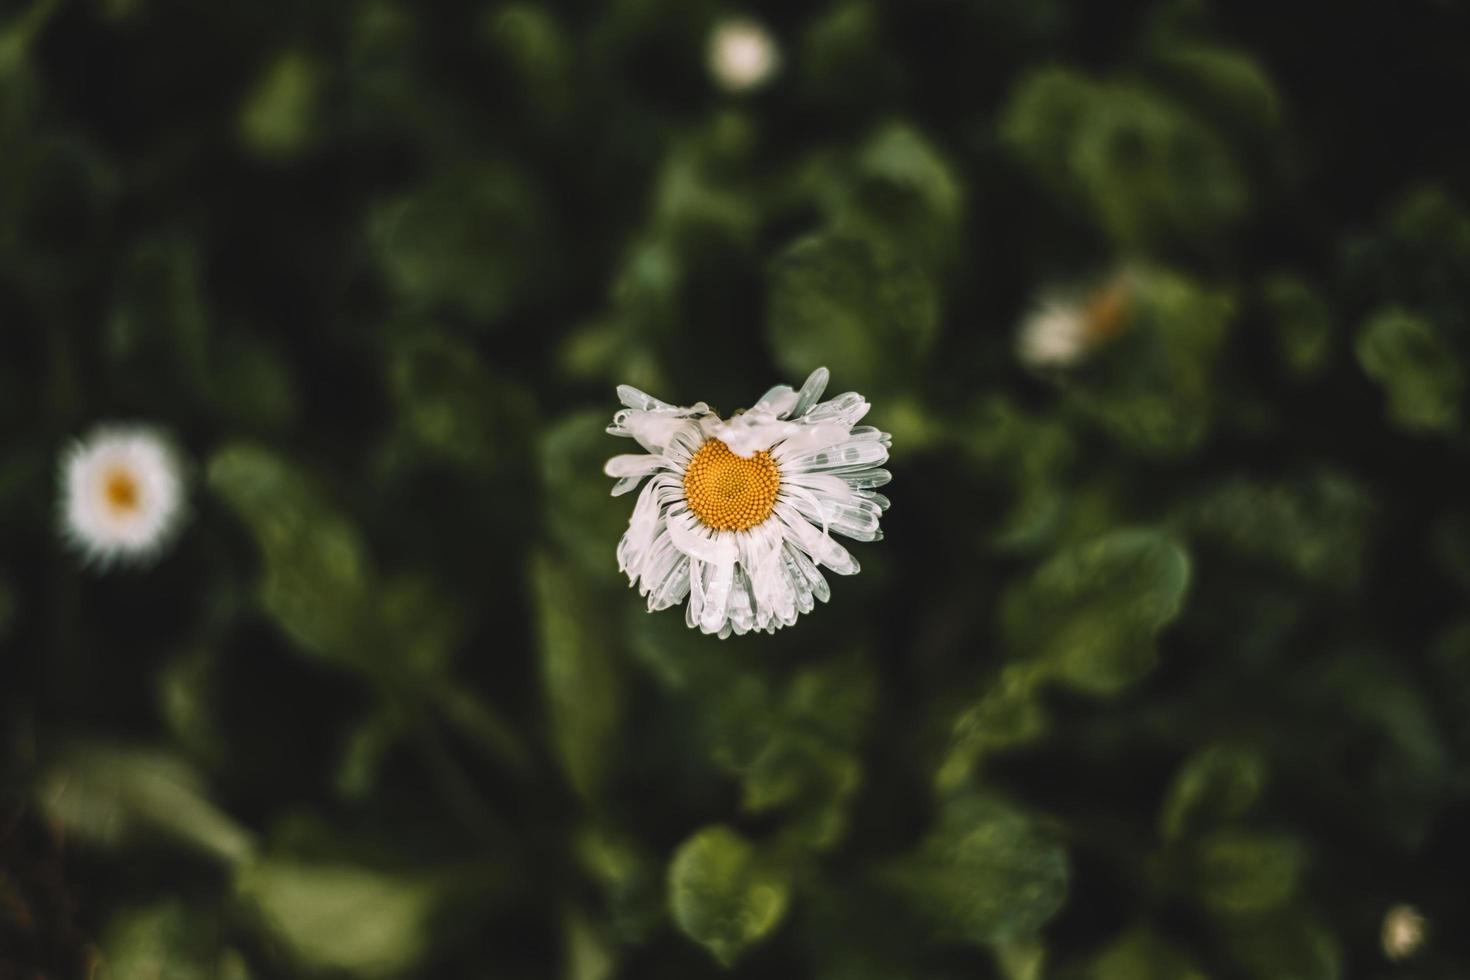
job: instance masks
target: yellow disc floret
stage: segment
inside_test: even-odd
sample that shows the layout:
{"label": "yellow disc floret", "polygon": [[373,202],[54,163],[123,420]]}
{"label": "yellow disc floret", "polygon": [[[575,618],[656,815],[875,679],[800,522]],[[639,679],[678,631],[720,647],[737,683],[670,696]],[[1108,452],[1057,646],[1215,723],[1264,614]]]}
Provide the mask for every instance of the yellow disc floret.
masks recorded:
{"label": "yellow disc floret", "polygon": [[130,512],[139,508],[141,494],[137,479],[133,474],[123,469],[115,469],[107,475],[104,490],[108,506],[115,512]]}
{"label": "yellow disc floret", "polygon": [[758,525],[769,517],[774,507],[780,483],[780,470],[766,451],[759,451],[749,458],[738,457],[719,439],[710,439],[702,445],[691,460],[684,477],[685,496],[690,510],[708,527],[718,530],[740,531]]}

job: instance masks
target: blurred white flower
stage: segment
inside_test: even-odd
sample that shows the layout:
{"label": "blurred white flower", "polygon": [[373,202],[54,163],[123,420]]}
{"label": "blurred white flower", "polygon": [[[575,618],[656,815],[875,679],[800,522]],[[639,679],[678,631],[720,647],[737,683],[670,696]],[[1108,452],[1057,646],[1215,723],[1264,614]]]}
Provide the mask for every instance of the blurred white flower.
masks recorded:
{"label": "blurred white flower", "polygon": [[824,566],[843,576],[859,572],[858,562],[829,535],[834,532],[861,541],[881,540],[879,522],[890,501],[875,490],[892,478],[881,466],[888,459],[891,435],[857,423],[870,409],[865,399],[853,392],[818,402],[830,376],[823,367],[809,377],[799,393],[785,384],[771,389],[751,409],[724,421],[702,401],[688,408],[667,404],[626,385],[617,389],[623,405],[607,432],[636,439],[648,453],[615,456],[604,471],[618,480],[612,494],[626,494],[648,477],[617,551],[620,568],[648,599],[649,611],[669,608],[687,599],[686,624],[723,637],[755,630],[774,632],[829,598],[829,586],[819,569]]}
{"label": "blurred white flower", "polygon": [[146,562],[156,557],[171,541],[183,517],[184,476],[177,455],[166,440],[152,428],[131,426],[101,426],[64,452],[61,462],[62,494],[60,504],[61,531],[65,540],[89,562],[104,567],[119,561]]}
{"label": "blurred white flower", "polygon": [[1130,317],[1134,289],[1132,277],[1122,273],[1100,285],[1087,290],[1054,290],[1044,295],[1035,310],[1023,320],[1017,338],[1017,355],[1025,365],[1036,368],[1068,367],[1079,362],[1096,349],[1114,339],[1126,329]]}
{"label": "blurred white flower", "polygon": [[1389,909],[1384,917],[1381,939],[1384,952],[1389,959],[1397,961],[1407,959],[1419,950],[1427,936],[1427,921],[1412,905],[1400,904]]}
{"label": "blurred white flower", "polygon": [[708,48],[708,61],[710,70],[719,86],[730,92],[743,92],[757,88],[769,80],[779,67],[780,53],[776,41],[762,24],[747,18],[731,18],[719,22],[711,33]]}

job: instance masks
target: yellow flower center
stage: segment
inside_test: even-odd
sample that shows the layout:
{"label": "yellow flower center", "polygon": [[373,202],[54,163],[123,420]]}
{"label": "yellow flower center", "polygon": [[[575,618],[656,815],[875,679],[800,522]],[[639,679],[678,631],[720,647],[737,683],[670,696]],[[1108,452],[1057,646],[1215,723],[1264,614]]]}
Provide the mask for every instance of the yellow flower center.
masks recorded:
{"label": "yellow flower center", "polygon": [[117,469],[109,473],[104,484],[104,492],[108,504],[115,512],[130,512],[136,510],[140,503],[141,492],[138,482],[132,473],[122,469]]}
{"label": "yellow flower center", "polygon": [[773,511],[780,483],[780,470],[766,451],[759,451],[749,458],[738,457],[720,440],[712,439],[705,442],[692,458],[684,477],[685,496],[690,510],[707,526],[717,530],[744,530],[764,522]]}

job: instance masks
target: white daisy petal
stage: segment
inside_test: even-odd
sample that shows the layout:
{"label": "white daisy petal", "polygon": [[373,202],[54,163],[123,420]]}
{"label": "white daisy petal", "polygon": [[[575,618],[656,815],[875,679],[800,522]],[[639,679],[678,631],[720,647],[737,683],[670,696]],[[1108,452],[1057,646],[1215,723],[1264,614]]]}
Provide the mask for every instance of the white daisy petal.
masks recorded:
{"label": "white daisy petal", "polygon": [[783,471],[800,472],[824,472],[857,471],[878,467],[888,460],[889,452],[888,446],[874,439],[855,442],[847,442],[810,451],[778,456],[778,461],[783,467]]}
{"label": "white daisy petal", "polygon": [[811,422],[831,420],[845,422],[850,426],[854,425],[866,415],[870,407],[866,400],[856,392],[847,392],[831,400],[816,404],[804,417]]}
{"label": "white daisy petal", "polygon": [[829,370],[823,366],[812,372],[803,385],[791,414],[791,418],[801,418],[816,404],[825,390],[830,378]]}
{"label": "white daisy petal", "polygon": [[798,398],[797,393],[788,385],[776,385],[766,392],[751,408],[751,412],[768,411],[777,418],[786,418],[797,404]]}
{"label": "white daisy petal", "polygon": [[700,619],[701,632],[716,633],[725,628],[731,592],[734,584],[735,563],[732,561],[726,564],[715,564],[707,565],[707,576],[704,586],[704,604]]}
{"label": "white daisy petal", "polygon": [[647,479],[617,550],[619,566],[654,611],[684,602],[686,625],[719,637],[777,630],[831,598],[822,566],[844,576],[859,572],[858,561],[831,536],[835,534],[863,541],[882,540],[880,521],[890,501],[873,490],[892,480],[885,468],[892,437],[874,426],[858,425],[870,406],[854,391],[819,402],[828,381],[827,369],[817,369],[798,391],[784,384],[771,387],[752,408],[723,420],[701,402],[688,407],[672,405],[625,385],[617,390],[624,408],[615,415],[608,433],[634,439],[648,452],[613,457],[604,471],[616,479],[613,494],[626,493]]}
{"label": "white daisy petal", "polygon": [[736,557],[736,548],[734,538],[730,532],[713,530],[704,526],[688,509],[675,513],[670,513],[666,518],[670,536],[675,546],[686,555],[711,564],[732,564]]}

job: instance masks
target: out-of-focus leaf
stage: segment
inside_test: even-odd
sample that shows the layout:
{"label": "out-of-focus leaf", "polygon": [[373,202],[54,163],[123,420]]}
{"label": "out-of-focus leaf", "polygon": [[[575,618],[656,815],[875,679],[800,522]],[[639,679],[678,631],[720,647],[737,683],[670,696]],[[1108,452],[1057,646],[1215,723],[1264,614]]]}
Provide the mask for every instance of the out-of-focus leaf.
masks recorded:
{"label": "out-of-focus leaf", "polygon": [[563,917],[562,925],[564,958],[563,980],[610,980],[616,969],[617,958],[615,948],[588,917],[574,911],[569,911]]}
{"label": "out-of-focus leaf", "polygon": [[594,827],[583,833],[577,841],[577,853],[583,867],[603,888],[613,931],[623,942],[637,943],[645,939],[666,914],[664,869],[654,858],[623,837]]}
{"label": "out-of-focus leaf", "polygon": [[855,746],[862,737],[874,709],[878,682],[870,657],[859,654],[833,658],[819,665],[805,668],[791,678],[786,689],[783,708],[785,714],[803,726],[822,733],[840,745]]}
{"label": "out-of-focus leaf", "polygon": [[430,922],[442,897],[442,888],[427,878],[395,875],[353,866],[301,864],[265,858],[242,869],[236,880],[236,893],[264,929],[285,945],[295,960],[305,969],[342,971],[365,978],[399,976],[414,965],[428,949]]}
{"label": "out-of-focus leaf", "polygon": [[1276,345],[1282,361],[1290,372],[1300,377],[1309,377],[1320,373],[1326,365],[1331,352],[1334,325],[1331,312],[1322,296],[1302,279],[1286,274],[1268,276],[1261,284],[1261,296],[1273,326]]}
{"label": "out-of-focus leaf", "polygon": [[532,430],[531,410],[517,387],[488,373],[472,348],[441,334],[417,332],[394,347],[389,356],[390,385],[398,408],[401,433],[415,446],[432,455],[466,467],[482,467],[508,457],[527,446],[526,434]]}
{"label": "out-of-focus leaf", "polygon": [[1313,774],[1312,785],[1325,794],[1344,822],[1356,822],[1412,848],[1420,845],[1447,800],[1451,758],[1429,704],[1413,676],[1396,659],[1350,652],[1317,664],[1298,680],[1304,705],[1318,723],[1299,732],[1291,747],[1299,770]]}
{"label": "out-of-focus leaf", "polygon": [[385,755],[402,733],[402,726],[395,718],[387,714],[376,714],[357,726],[346,738],[335,776],[336,790],[348,800],[362,800],[368,797],[377,782],[379,768]]}
{"label": "out-of-focus leaf", "polygon": [[1228,920],[1221,927],[1223,945],[1253,980],[1337,980],[1344,976],[1342,951],[1335,936],[1315,916],[1291,910]]}
{"label": "out-of-focus leaf", "polygon": [[1043,980],[1046,963],[1046,948],[1039,942],[1031,939],[997,944],[994,950],[997,962],[1005,980]]}
{"label": "out-of-focus leaf", "polygon": [[318,96],[321,85],[321,69],[309,56],[299,51],[289,51],[280,55],[262,75],[242,107],[238,122],[241,139],[250,150],[262,157],[284,159],[301,152],[318,130],[316,122]]}
{"label": "out-of-focus leaf", "polygon": [[917,851],[883,868],[880,873],[925,918],[941,938],[983,944],[1008,942],[1033,936],[1061,906],[1067,893],[1068,863],[1064,850],[1039,830],[1027,815],[996,799],[975,795],[960,795],[946,800],[939,825],[921,844]]}
{"label": "out-of-focus leaf", "polygon": [[1183,108],[1149,88],[1132,83],[1098,83],[1065,69],[1047,68],[1028,77],[1015,92],[1001,122],[1002,137],[1013,150],[1066,197],[1083,200],[1103,228],[1122,246],[1137,247],[1186,234],[1195,239],[1222,231],[1244,214],[1251,192],[1227,146],[1215,132]]}
{"label": "out-of-focus leaf", "polygon": [[171,732],[189,751],[193,760],[208,764],[220,759],[225,749],[224,736],[219,727],[216,715],[217,697],[216,658],[213,650],[204,648],[189,651],[178,657],[162,671],[158,679],[158,691],[161,710]]}
{"label": "out-of-focus leaf", "polygon": [[795,61],[801,70],[801,87],[824,106],[847,108],[855,112],[872,104],[877,95],[901,77],[901,67],[890,59],[883,43],[883,21],[878,5],[870,0],[847,0],[832,5],[810,24],[802,40],[801,57]]}
{"label": "out-of-focus leaf", "polygon": [[1195,854],[1195,881],[1199,899],[1209,907],[1227,913],[1261,912],[1281,907],[1292,898],[1297,888],[1305,860],[1301,845],[1290,837],[1237,830],[1219,830],[1199,840]]}
{"label": "out-of-focus leaf", "polygon": [[1403,308],[1386,308],[1374,314],[1358,331],[1354,350],[1364,372],[1385,390],[1389,418],[1395,425],[1412,432],[1454,433],[1459,430],[1465,380],[1460,361],[1433,325],[1425,318]]}
{"label": "out-of-focus leaf", "polygon": [[1215,744],[1191,756],[1176,774],[1165,798],[1160,815],[1160,832],[1165,841],[1172,841],[1211,826],[1237,819],[1250,811],[1262,793],[1267,779],[1267,762],[1259,753],[1249,748],[1227,744]]}
{"label": "out-of-focus leaf", "polygon": [[1207,980],[1207,976],[1188,955],[1173,944],[1147,929],[1136,929],[1127,933],[1111,944],[1095,958],[1088,974],[1089,980]]}
{"label": "out-of-focus leaf", "polygon": [[660,240],[671,244],[679,254],[685,251],[684,245],[697,246],[706,235],[739,244],[748,244],[753,237],[760,216],[751,196],[729,186],[729,179],[714,179],[705,174],[698,146],[682,146],[672,152],[658,179],[654,212],[654,232]]}
{"label": "out-of-focus leaf", "polygon": [[964,216],[965,194],[955,170],[920,132],[901,124],[891,124],[877,131],[858,151],[853,181],[832,220],[839,229],[885,241],[920,261],[926,269],[938,270],[952,258],[959,243]]}
{"label": "out-of-focus leaf", "polygon": [[572,70],[576,55],[566,31],[551,12],[533,3],[518,2],[498,6],[488,13],[483,20],[484,32],[497,56],[512,67],[526,99],[541,118],[550,122],[560,121],[570,109],[573,92]]}
{"label": "out-of-focus leaf", "polygon": [[113,915],[108,922],[100,943],[101,960],[99,980],[247,980],[250,975],[243,958],[236,950],[220,948],[221,925],[201,906],[172,900],[149,906],[127,908]]}
{"label": "out-of-focus leaf", "polygon": [[1135,308],[1126,339],[1114,345],[1094,375],[1071,388],[1072,400],[1127,448],[1148,456],[1171,457],[1197,451],[1209,433],[1216,395],[1215,364],[1236,307],[1230,290],[1210,288],[1182,275],[1158,268],[1132,270],[1128,279],[1130,305]]}
{"label": "out-of-focus leaf", "polygon": [[238,429],[279,430],[289,425],[299,411],[295,379],[278,349],[255,337],[227,334],[218,337],[212,347],[207,378],[201,379],[217,412]]}
{"label": "out-of-focus leaf", "polygon": [[672,917],[682,931],[711,952],[723,965],[730,966],[750,947],[768,937],[780,923],[788,903],[789,886],[778,870],[767,864],[759,850],[727,826],[706,827],[680,845],[669,867],[669,900]]}
{"label": "out-of-focus leaf", "polygon": [[121,749],[98,745],[77,745],[48,769],[37,788],[38,800],[47,814],[78,837],[105,846],[120,847],[149,836],[175,841],[232,865],[248,859],[255,846],[248,832],[209,801],[199,778],[188,766],[169,754],[141,749]]}
{"label": "out-of-focus leaf", "polygon": [[616,748],[616,735],[621,718],[620,677],[619,664],[591,595],[566,565],[542,553],[532,560],[531,573],[539,624],[541,678],[549,708],[553,739],[561,765],[573,788],[587,801],[596,797],[605,777],[608,758]]}
{"label": "out-of-focus leaf", "polygon": [[1166,533],[1143,529],[1119,530],[1061,552],[1006,598],[1003,611],[1004,628],[1013,655],[1039,659],[1057,681],[1093,694],[1108,695],[1121,691],[1148,673],[1156,662],[1155,636],[1179,614],[1190,579],[1190,559],[1181,545]]}
{"label": "out-of-focus leaf", "polygon": [[466,314],[482,327],[490,327],[540,288],[552,257],[547,254],[548,219],[536,185],[522,172],[504,163],[470,166],[444,174],[409,196],[379,206],[371,217],[371,236],[389,281],[406,301],[417,306],[440,307]]}
{"label": "out-of-focus leaf", "polygon": [[448,669],[450,659],[462,633],[461,610],[448,599],[444,590],[426,576],[410,574],[394,578],[383,585],[376,601],[382,632],[381,640],[394,667],[423,678],[440,676]]}
{"label": "out-of-focus leaf", "polygon": [[155,385],[157,366],[168,365],[176,384],[205,389],[208,371],[207,354],[210,324],[198,241],[186,235],[152,237],[136,244],[121,263],[115,295],[105,334],[107,354],[117,365],[141,379],[153,373]]}
{"label": "out-of-focus leaf", "polygon": [[264,566],[259,592],[261,605],[305,651],[350,666],[361,667],[372,650],[368,639],[375,636],[368,559],[356,529],[334,511],[308,479],[276,454],[255,446],[236,443],[217,452],[207,468],[210,487],[249,525],[260,547]]}
{"label": "out-of-focus leaf", "polygon": [[977,765],[989,752],[1021,745],[1040,737],[1048,728],[1049,719],[1038,697],[1040,684],[1045,679],[1046,671],[1030,663],[1009,665],[978,702],[962,714],[955,725],[952,746],[936,777],[936,784],[941,791],[952,791],[964,785]]}
{"label": "out-of-focus leaf", "polygon": [[548,531],[563,553],[575,561],[581,572],[600,579],[617,572],[616,546],[631,517],[634,494],[614,499],[609,496],[613,481],[602,475],[603,464],[614,454],[642,451],[634,442],[611,438],[605,431],[611,415],[593,410],[567,416],[543,433],[540,448],[541,477],[546,493],[546,520]]}
{"label": "out-of-focus leaf", "polygon": [[743,804],[748,812],[759,813],[779,809],[795,810],[796,832],[804,843],[819,850],[834,846],[846,831],[846,806],[860,787],[863,773],[861,763],[856,757],[833,746],[828,740],[795,732],[786,732],[773,737],[743,772]]}
{"label": "out-of-focus leaf", "polygon": [[1008,482],[1015,501],[993,538],[997,547],[1009,551],[1033,551],[1057,533],[1064,514],[1063,476],[1078,452],[1072,429],[1059,421],[1025,413],[1005,398],[989,397],[980,402],[967,425],[967,436],[960,445],[963,451],[973,454],[988,476]]}
{"label": "out-of-focus leaf", "polygon": [[938,330],[939,298],[930,279],[911,261],[862,238],[830,233],[802,239],[779,257],[772,271],[767,333],[780,367],[791,376],[803,376],[816,366],[828,365],[833,375],[865,391],[889,389],[916,369]]}
{"label": "out-of-focus leaf", "polygon": [[1181,512],[1177,519],[1181,529],[1192,537],[1224,546],[1235,554],[1281,566],[1307,581],[1345,590],[1356,586],[1362,578],[1368,546],[1372,503],[1364,486],[1330,470],[1292,481],[1257,483],[1227,478]]}
{"label": "out-of-focus leaf", "polygon": [[1262,66],[1245,52],[1215,44],[1165,39],[1158,44],[1154,53],[1155,62],[1170,82],[1170,92],[1191,99],[1203,109],[1217,109],[1221,118],[1248,128],[1257,135],[1270,135],[1276,132],[1281,122],[1282,108],[1276,87]]}

